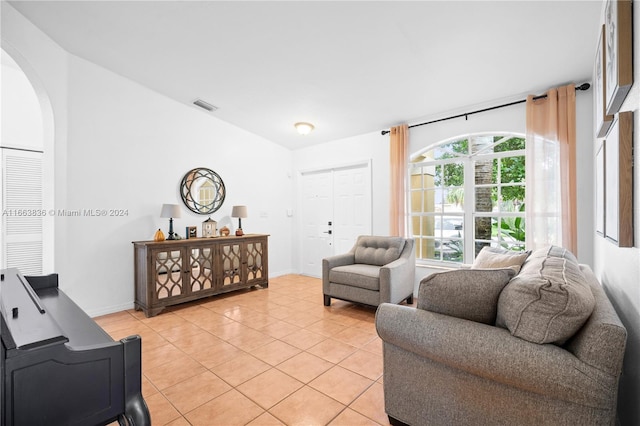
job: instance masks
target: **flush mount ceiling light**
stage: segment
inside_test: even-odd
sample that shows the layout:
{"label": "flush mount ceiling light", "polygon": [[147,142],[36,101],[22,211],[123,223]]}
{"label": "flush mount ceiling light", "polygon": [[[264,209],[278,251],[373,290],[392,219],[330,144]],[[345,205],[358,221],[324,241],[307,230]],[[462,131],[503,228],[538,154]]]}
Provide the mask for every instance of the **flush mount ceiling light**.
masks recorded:
{"label": "flush mount ceiling light", "polygon": [[294,125],[294,126],[298,132],[298,133],[302,135],[306,135],[310,133],[314,128],[314,127],[311,123],[303,122],[299,122]]}

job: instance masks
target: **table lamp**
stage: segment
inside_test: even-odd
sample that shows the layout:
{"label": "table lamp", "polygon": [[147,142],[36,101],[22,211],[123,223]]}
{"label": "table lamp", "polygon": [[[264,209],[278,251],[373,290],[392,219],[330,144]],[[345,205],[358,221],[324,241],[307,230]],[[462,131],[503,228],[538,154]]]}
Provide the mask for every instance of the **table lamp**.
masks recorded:
{"label": "table lamp", "polygon": [[247,207],[245,206],[240,205],[238,206],[233,206],[231,216],[233,217],[237,217],[239,221],[239,223],[238,227],[236,231],[236,236],[240,236],[244,235],[241,224],[241,219],[247,217]]}
{"label": "table lamp", "polygon": [[177,239],[175,234],[173,230],[173,218],[181,218],[181,213],[180,206],[176,204],[163,204],[161,212],[161,218],[169,218],[170,227],[169,228],[169,232],[167,240],[173,240]]}

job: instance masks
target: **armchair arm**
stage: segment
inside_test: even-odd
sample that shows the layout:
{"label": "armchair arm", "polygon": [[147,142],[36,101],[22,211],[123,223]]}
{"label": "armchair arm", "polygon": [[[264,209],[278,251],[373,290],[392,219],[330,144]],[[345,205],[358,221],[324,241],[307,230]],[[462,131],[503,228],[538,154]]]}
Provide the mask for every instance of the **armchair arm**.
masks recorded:
{"label": "armchair arm", "polygon": [[325,294],[329,291],[329,272],[332,268],[345,265],[354,264],[355,260],[355,254],[351,252],[347,253],[341,254],[322,259],[322,262],[323,292],[324,290]]}
{"label": "armchair arm", "polygon": [[570,402],[607,409],[612,405],[611,396],[616,394],[614,389],[617,385],[616,378],[582,362],[565,349],[551,344],[539,345],[511,336],[508,330],[415,308],[384,303],[378,309],[376,315],[376,328],[385,345],[393,345],[416,355],[494,382]]}
{"label": "armchair arm", "polygon": [[387,300],[393,303],[397,303],[406,298],[409,294],[413,294],[415,277],[415,263],[412,258],[404,258],[402,257],[380,268],[380,286],[381,300]]}

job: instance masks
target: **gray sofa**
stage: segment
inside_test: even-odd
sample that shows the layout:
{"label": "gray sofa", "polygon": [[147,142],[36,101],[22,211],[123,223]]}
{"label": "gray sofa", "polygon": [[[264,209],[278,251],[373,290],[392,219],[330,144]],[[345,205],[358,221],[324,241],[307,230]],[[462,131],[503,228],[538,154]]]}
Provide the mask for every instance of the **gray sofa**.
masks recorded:
{"label": "gray sofa", "polygon": [[330,306],[332,298],[336,298],[376,306],[383,302],[392,303],[399,303],[405,300],[413,304],[413,297],[415,274],[415,255],[414,240],[400,237],[378,236],[359,236],[353,248],[347,253],[323,259],[323,283],[324,305]]}
{"label": "gray sofa", "polygon": [[376,328],[383,342],[385,408],[392,424],[435,425],[615,425],[618,386],[626,341],[626,330],[589,266],[578,265],[573,255],[553,247],[532,254],[524,263],[518,275],[513,269],[481,269],[459,270],[431,275],[421,281],[416,308],[387,304],[381,304],[376,313]]}

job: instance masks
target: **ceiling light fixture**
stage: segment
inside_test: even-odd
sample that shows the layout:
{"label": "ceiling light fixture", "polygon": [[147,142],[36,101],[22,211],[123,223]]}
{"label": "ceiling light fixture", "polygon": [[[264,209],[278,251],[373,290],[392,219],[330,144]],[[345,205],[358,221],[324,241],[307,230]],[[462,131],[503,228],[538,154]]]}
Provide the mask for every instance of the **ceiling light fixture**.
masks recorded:
{"label": "ceiling light fixture", "polygon": [[306,135],[310,133],[314,128],[314,127],[311,123],[303,122],[299,122],[294,125],[294,126],[298,132],[298,133],[302,135]]}

